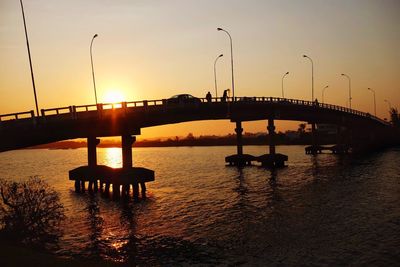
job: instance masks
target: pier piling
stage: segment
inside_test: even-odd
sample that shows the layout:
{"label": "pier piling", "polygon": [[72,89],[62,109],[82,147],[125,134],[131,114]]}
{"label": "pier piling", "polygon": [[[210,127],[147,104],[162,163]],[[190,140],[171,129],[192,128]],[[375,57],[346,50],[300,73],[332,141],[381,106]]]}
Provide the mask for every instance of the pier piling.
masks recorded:
{"label": "pier piling", "polygon": [[243,130],[241,121],[237,120],[236,122],[235,120],[236,126],[235,130],[236,134],[236,138],[237,144],[236,142],[237,148],[237,154],[232,155],[225,157],[225,162],[229,163],[230,166],[237,166],[241,167],[242,166],[251,165],[251,162],[256,159],[255,158],[254,156],[247,154],[243,154],[243,140],[242,136]]}
{"label": "pier piling", "polygon": [[243,155],[243,143],[242,136],[243,130],[241,121],[236,121],[236,128],[235,128],[237,143],[237,155]]}
{"label": "pier piling", "polygon": [[275,145],[275,129],[274,120],[273,118],[269,118],[268,120],[268,124],[267,128],[268,132],[269,146],[269,154],[273,156],[275,156],[276,152]]}
{"label": "pier piling", "polygon": [[275,132],[274,118],[270,117],[269,119],[268,117],[268,124],[267,128],[268,132],[269,150],[269,154],[265,154],[258,157],[257,156],[257,161],[260,162],[263,167],[278,168],[286,166],[284,162],[288,160],[288,156],[282,154],[276,153]]}

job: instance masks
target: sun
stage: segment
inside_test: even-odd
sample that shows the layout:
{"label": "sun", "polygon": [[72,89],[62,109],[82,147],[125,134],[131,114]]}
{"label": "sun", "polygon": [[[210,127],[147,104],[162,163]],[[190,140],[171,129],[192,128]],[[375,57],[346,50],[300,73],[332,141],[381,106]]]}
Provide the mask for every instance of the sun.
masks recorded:
{"label": "sun", "polygon": [[121,91],[116,89],[111,89],[106,92],[104,96],[104,102],[107,103],[120,103],[126,100],[125,99],[125,98]]}

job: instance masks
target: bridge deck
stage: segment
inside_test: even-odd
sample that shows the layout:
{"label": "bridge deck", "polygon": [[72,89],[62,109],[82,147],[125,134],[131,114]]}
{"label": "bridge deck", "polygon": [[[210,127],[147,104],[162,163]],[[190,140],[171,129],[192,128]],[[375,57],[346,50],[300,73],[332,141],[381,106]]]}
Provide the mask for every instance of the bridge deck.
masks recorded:
{"label": "bridge deck", "polygon": [[204,98],[198,99],[198,103],[170,103],[167,99],[126,102],[111,104],[85,105],[46,109],[41,109],[41,115],[35,117],[33,111],[0,115],[0,151],[5,151],[58,141],[78,138],[114,136],[120,136],[124,134],[139,135],[141,128],[176,123],[201,120],[216,120],[227,119],[233,121],[246,121],[267,119],[304,121],[318,123],[327,123],[362,129],[366,132],[386,130],[392,128],[390,124],[368,113],[333,105],[301,100],[270,97],[236,97],[235,99],[229,98],[225,102],[218,98],[214,98],[209,102]]}

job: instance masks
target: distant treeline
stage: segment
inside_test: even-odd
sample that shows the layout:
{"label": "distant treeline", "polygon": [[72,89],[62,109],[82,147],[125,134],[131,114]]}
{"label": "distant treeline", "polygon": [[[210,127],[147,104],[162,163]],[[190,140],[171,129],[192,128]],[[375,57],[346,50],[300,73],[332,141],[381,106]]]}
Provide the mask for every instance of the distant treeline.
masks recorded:
{"label": "distant treeline", "polygon": [[[133,145],[135,147],[163,147],[186,146],[225,146],[236,145],[236,134],[230,134],[223,136],[201,136],[195,137],[191,132],[185,137],[177,137],[167,139],[141,140],[136,141]],[[284,133],[280,132],[276,133],[275,138],[275,144],[280,145],[304,145],[311,144],[311,134],[308,130],[306,132],[305,127],[295,131],[288,131]],[[36,146],[30,148],[38,149],[42,148],[53,149],[73,149],[87,146],[86,141],[70,141],[64,141]],[[243,136],[243,145],[265,145],[269,144],[269,138],[267,134],[263,133],[245,133]],[[318,138],[320,144],[331,144],[336,142],[336,135],[319,133]],[[99,147],[121,147],[120,141],[116,140],[102,140],[98,146]]]}

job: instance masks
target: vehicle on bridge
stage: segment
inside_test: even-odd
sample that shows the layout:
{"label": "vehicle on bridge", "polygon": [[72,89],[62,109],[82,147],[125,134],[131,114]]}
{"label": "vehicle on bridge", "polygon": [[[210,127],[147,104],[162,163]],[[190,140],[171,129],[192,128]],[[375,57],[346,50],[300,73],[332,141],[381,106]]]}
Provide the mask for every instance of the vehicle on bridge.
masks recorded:
{"label": "vehicle on bridge", "polygon": [[240,97],[235,101],[241,102],[239,101],[247,102],[252,101],[256,101],[256,97]]}
{"label": "vehicle on bridge", "polygon": [[168,99],[167,100],[167,104],[200,104],[201,102],[201,100],[189,94],[177,94],[179,95],[175,95]]}

